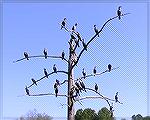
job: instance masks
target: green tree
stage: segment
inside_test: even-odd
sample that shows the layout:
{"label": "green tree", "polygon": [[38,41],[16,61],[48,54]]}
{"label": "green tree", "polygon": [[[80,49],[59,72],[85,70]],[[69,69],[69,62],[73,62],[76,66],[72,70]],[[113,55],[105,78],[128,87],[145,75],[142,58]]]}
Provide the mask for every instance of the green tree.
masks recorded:
{"label": "green tree", "polygon": [[100,111],[99,109],[98,116],[99,116],[99,120],[112,120],[112,118],[109,110],[105,107],[103,107]]}
{"label": "green tree", "polygon": [[144,120],[150,120],[150,116],[147,116],[142,119]]}

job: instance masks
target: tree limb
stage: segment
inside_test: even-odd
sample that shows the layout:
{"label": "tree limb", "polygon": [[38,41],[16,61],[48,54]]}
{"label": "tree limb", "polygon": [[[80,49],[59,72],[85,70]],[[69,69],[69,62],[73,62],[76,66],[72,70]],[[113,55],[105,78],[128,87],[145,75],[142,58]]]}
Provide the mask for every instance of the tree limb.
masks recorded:
{"label": "tree limb", "polygon": [[[55,94],[51,93],[47,93],[43,94],[44,93],[40,94],[31,94],[28,96],[43,96],[50,95],[55,96]],[[56,96],[68,97],[68,96],[63,94],[59,94]]]}
{"label": "tree limb", "polygon": [[[90,74],[85,76],[86,79],[87,77],[92,77],[92,76],[95,77],[95,76],[98,76],[110,71],[109,70],[105,70],[104,72],[101,72],[102,73]],[[84,76],[76,79],[75,81],[78,81],[84,79]],[[119,68],[119,67],[114,68],[111,71]],[[96,75],[94,76],[94,75]]]}
{"label": "tree limb", "polygon": [[[109,19],[106,21],[98,32],[98,33],[93,36],[87,43],[87,48],[89,44],[95,39],[98,34],[99,36],[100,31],[101,33],[102,31],[108,22],[109,22],[114,19],[118,17],[119,16],[114,16],[116,17],[113,17]],[[78,62],[85,49],[83,48],[79,54],[78,58],[77,56],[77,61],[75,63],[72,67],[71,69],[73,69]],[[120,15],[123,16],[130,14],[131,13],[127,13],[125,14]]]}
{"label": "tree limb", "polygon": [[[31,56],[27,57],[29,58],[42,57],[46,58],[45,57],[44,55],[38,55],[36,56]],[[58,58],[62,59],[62,58],[61,56],[48,56],[46,57],[54,58]],[[19,59],[15,61],[12,62],[15,63],[23,60],[27,58],[22,58],[20,59]],[[69,61],[65,58],[63,58],[63,61],[64,59],[67,63]]]}

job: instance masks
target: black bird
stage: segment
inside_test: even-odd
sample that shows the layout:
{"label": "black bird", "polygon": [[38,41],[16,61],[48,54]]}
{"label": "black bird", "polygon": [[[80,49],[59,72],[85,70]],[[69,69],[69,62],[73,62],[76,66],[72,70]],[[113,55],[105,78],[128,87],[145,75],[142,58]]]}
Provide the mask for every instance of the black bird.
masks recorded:
{"label": "black bird", "polygon": [[121,18],[121,6],[119,6],[117,12],[117,14],[120,21]]}
{"label": "black bird", "polygon": [[65,27],[66,23],[66,19],[65,17],[61,24],[61,29]]}
{"label": "black bird", "polygon": [[54,73],[57,73],[56,63],[55,65],[54,63],[53,67]]}
{"label": "black bird", "polygon": [[77,23],[74,23],[76,24],[72,27],[72,31],[75,31],[77,26]]}
{"label": "black bird", "polygon": [[75,84],[80,91],[81,93],[82,88],[77,81],[76,83],[75,81]]}
{"label": "black bird", "polygon": [[76,96],[80,96],[79,90],[76,86],[75,88],[76,92]]}
{"label": "black bird", "polygon": [[55,94],[57,98],[58,90],[57,83],[55,83],[54,86]]}
{"label": "black bird", "polygon": [[86,72],[84,71],[84,67],[82,73],[84,77],[85,80],[86,76]]}
{"label": "black bird", "polygon": [[30,97],[29,90],[27,87],[27,85],[25,89],[27,95],[29,95]]}
{"label": "black bird", "polygon": [[84,85],[83,81],[81,82],[80,80],[80,84],[83,90],[86,92],[85,87],[85,83]]}
{"label": "black bird", "polygon": [[113,110],[113,102],[111,106],[110,104],[110,112],[114,111]]}
{"label": "black bird", "polygon": [[95,82],[95,90],[97,93],[98,87],[98,86]]}
{"label": "black bird", "polygon": [[74,40],[77,38],[72,34],[71,35],[71,39]]}
{"label": "black bird", "polygon": [[110,63],[108,66],[109,73],[110,72],[112,67]]}
{"label": "black bird", "polygon": [[61,57],[62,57],[62,61],[64,59],[65,53],[63,50]]}
{"label": "black bird", "polygon": [[82,43],[85,50],[87,51],[87,46],[85,42],[84,43],[84,39],[82,39]]}
{"label": "black bird", "polygon": [[47,78],[48,78],[48,74],[45,68],[44,69],[44,73]]}
{"label": "black bird", "polygon": [[58,85],[60,85],[60,81],[56,79],[57,86]]}
{"label": "black bird", "polygon": [[118,99],[118,91],[115,96],[115,102],[119,102]]}
{"label": "black bird", "polygon": [[47,59],[47,50],[44,48],[43,54],[44,52],[45,59]]}
{"label": "black bird", "polygon": [[80,41],[82,41],[81,37],[79,32],[77,32],[77,36]]}
{"label": "black bird", "polygon": [[29,57],[27,52],[24,52],[24,55],[27,60],[29,60]]}
{"label": "black bird", "polygon": [[96,75],[96,65],[93,70],[94,76]]}
{"label": "black bird", "polygon": [[94,30],[97,35],[98,33],[98,37],[99,37],[98,30],[96,27],[96,25],[94,25]]}
{"label": "black bird", "polygon": [[33,84],[35,84],[37,86],[36,80],[32,78],[31,81],[32,79]]}
{"label": "black bird", "polygon": [[77,47],[80,47],[79,43],[79,39],[75,39],[75,44],[76,42]]}

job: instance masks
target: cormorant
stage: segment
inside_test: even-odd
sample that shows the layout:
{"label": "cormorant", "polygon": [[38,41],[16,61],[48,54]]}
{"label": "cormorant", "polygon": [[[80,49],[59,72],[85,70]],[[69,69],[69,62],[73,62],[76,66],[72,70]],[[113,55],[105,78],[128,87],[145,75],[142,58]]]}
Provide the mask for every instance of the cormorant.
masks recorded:
{"label": "cormorant", "polygon": [[76,83],[75,81],[75,85],[77,86],[77,89],[78,87],[81,93],[82,88],[77,81]]}
{"label": "cormorant", "polygon": [[61,29],[65,27],[66,23],[66,19],[65,17],[61,24]]}
{"label": "cormorant", "polygon": [[26,94],[30,96],[29,91],[29,90],[26,85],[25,91],[26,89]]}
{"label": "cormorant", "polygon": [[110,72],[112,67],[110,63],[108,66],[109,73]]}
{"label": "cormorant", "polygon": [[74,23],[76,24],[72,27],[72,31],[75,31],[77,26],[77,23]]}
{"label": "cormorant", "polygon": [[29,57],[27,52],[24,52],[24,55],[27,60],[29,60]]}
{"label": "cormorant", "polygon": [[62,53],[62,61],[64,58],[65,54],[64,50]]}
{"label": "cormorant", "polygon": [[84,67],[82,73],[85,80],[86,77],[86,72],[84,71]]}
{"label": "cormorant", "polygon": [[33,85],[34,83],[37,87],[36,79],[35,81],[32,77],[31,81],[32,79]]}
{"label": "cormorant", "polygon": [[56,79],[57,86],[58,85],[60,85],[60,81]]}
{"label": "cormorant", "polygon": [[79,95],[80,97],[79,89],[76,87],[75,88],[76,92],[76,96],[78,96]]}
{"label": "cormorant", "polygon": [[98,86],[95,82],[95,90],[97,93],[98,87]]}
{"label": "cormorant", "polygon": [[96,75],[96,65],[93,70],[94,76]]}
{"label": "cormorant", "polygon": [[82,39],[82,43],[85,50],[87,51],[87,46],[85,42],[84,43],[84,39]]}
{"label": "cormorant", "polygon": [[118,91],[115,96],[115,102],[119,102],[118,99]]}
{"label": "cormorant", "polygon": [[94,30],[97,35],[98,33],[98,37],[99,37],[98,30],[96,27],[96,25],[94,25]]}
{"label": "cormorant", "polygon": [[121,17],[121,6],[119,6],[117,12],[117,14],[119,18],[120,21]]}
{"label": "cormorant", "polygon": [[77,36],[80,41],[82,41],[81,37],[79,32],[77,32]]}
{"label": "cormorant", "polygon": [[45,59],[47,59],[47,50],[44,48],[43,54],[44,52]]}
{"label": "cormorant", "polygon": [[54,63],[53,67],[54,73],[57,73],[56,63],[55,65]]}
{"label": "cormorant", "polygon": [[85,83],[84,85],[83,81],[81,81],[83,82],[79,81],[82,88],[86,93],[85,87]]}
{"label": "cormorant", "polygon": [[57,98],[58,90],[57,83],[55,83],[54,86],[54,88],[56,96]]}
{"label": "cormorant", "polygon": [[48,78],[48,74],[45,68],[44,69],[44,73],[47,78]]}

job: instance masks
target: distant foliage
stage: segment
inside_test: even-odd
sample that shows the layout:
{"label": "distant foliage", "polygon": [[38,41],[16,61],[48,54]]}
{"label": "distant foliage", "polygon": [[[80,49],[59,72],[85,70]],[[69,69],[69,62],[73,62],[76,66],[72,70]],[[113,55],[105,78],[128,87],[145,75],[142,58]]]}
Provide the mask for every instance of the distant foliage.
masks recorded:
{"label": "distant foliage", "polygon": [[29,113],[26,114],[28,115],[22,116],[17,120],[52,120],[52,117],[51,117],[44,113],[38,113],[37,110],[33,109],[35,110],[29,112]]}

